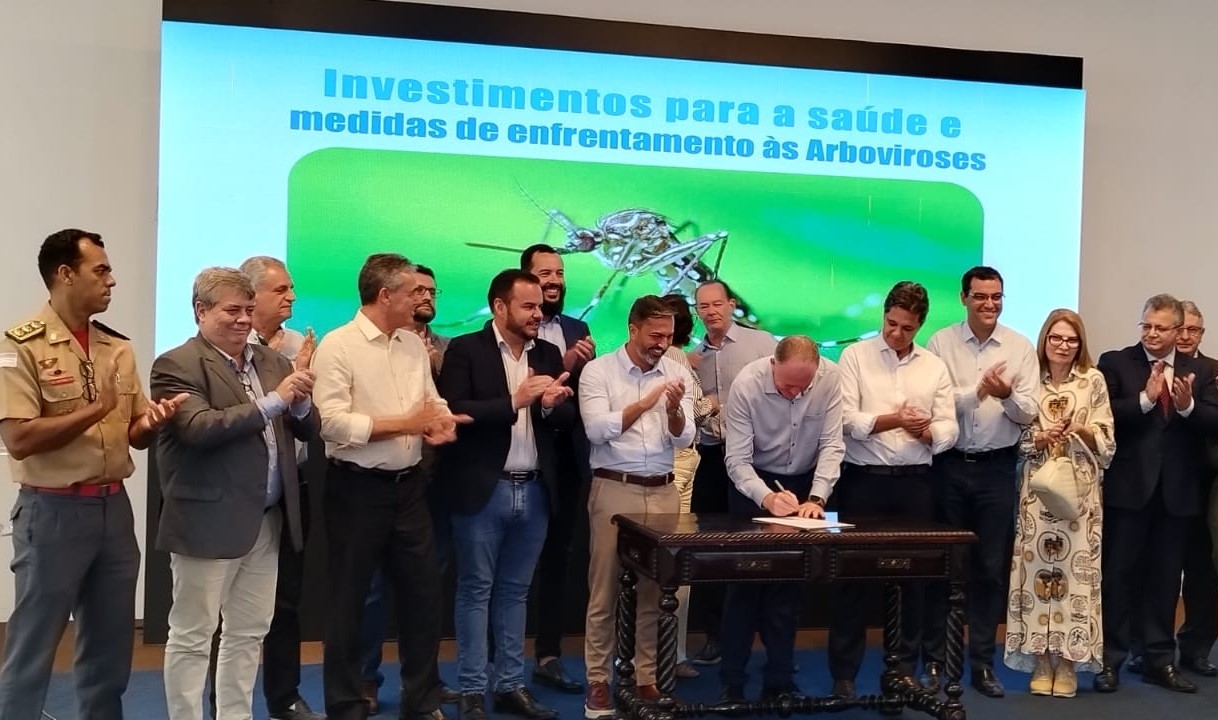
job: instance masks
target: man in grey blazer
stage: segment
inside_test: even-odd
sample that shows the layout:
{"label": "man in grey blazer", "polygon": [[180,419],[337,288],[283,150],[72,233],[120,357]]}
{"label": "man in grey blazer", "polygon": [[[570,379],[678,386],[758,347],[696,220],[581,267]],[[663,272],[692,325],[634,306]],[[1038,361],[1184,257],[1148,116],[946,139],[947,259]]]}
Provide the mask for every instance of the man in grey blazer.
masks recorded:
{"label": "man in grey blazer", "polygon": [[234,268],[208,268],[194,282],[193,303],[199,335],[157,358],[152,367],[151,391],[154,398],[190,395],[157,440],[156,457],[163,499],[156,546],[170,554],[173,583],[164,679],[170,720],[202,720],[204,687],[211,641],[219,617],[223,619],[216,675],[217,717],[221,720],[250,719],[261,644],[273,616],[280,533],[288,532],[295,549],[302,546],[299,492],[293,438],[305,441],[317,437],[320,423],[311,403],[313,376],[310,370],[295,371],[290,361],[271,349],[248,343],[255,294],[247,276]]}

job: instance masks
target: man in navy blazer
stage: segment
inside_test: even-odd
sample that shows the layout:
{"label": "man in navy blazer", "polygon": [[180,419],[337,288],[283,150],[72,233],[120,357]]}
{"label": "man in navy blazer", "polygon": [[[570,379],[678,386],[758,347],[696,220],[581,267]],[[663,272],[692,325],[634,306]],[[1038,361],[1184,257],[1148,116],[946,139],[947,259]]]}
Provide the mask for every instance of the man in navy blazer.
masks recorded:
{"label": "man in navy blazer", "polygon": [[1140,323],[1141,343],[1103,354],[1097,363],[1106,380],[1114,417],[1116,452],[1104,481],[1104,523],[1102,545],[1104,668],[1095,676],[1095,690],[1108,693],[1117,690],[1119,669],[1130,651],[1131,625],[1138,622],[1145,645],[1143,679],[1178,692],[1195,692],[1197,687],[1180,675],[1175,662],[1174,622],[1189,519],[1202,512],[1202,481],[1207,463],[1205,440],[1218,431],[1218,396],[1213,369],[1205,362],[1175,351],[1184,316],[1181,302],[1169,295],[1157,295],[1146,301]]}
{"label": "man in navy blazer", "polygon": [[[590,449],[582,422],[577,418],[570,430],[561,434],[557,443],[557,468],[559,475],[556,497],[558,512],[552,517],[536,575],[532,610],[535,626],[533,681],[565,693],[584,694],[583,684],[567,672],[560,659],[564,619],[573,599],[568,591],[568,575],[576,557],[587,559],[587,491],[591,484]],[[576,394],[584,365],[595,356],[595,345],[587,322],[564,313],[566,290],[563,260],[557,249],[545,244],[535,244],[522,252],[520,267],[539,278],[543,295],[538,337],[555,345],[562,351],[563,368],[571,374],[568,384]]]}
{"label": "man in navy blazer", "polygon": [[491,685],[495,712],[507,712],[538,720],[551,720],[557,713],[539,704],[524,684],[524,638],[527,594],[543,545],[551,512],[557,510],[556,442],[559,428],[568,428],[576,416],[559,348],[536,337],[541,320],[542,289],[536,277],[523,270],[505,270],[493,278],[487,298],[494,318],[480,331],[454,338],[449,345],[437,387],[454,412],[467,414],[474,420],[439,454],[436,479],[448,487],[458,571],[455,611],[461,719],[487,720],[483,700],[487,689],[488,623],[496,648]]}

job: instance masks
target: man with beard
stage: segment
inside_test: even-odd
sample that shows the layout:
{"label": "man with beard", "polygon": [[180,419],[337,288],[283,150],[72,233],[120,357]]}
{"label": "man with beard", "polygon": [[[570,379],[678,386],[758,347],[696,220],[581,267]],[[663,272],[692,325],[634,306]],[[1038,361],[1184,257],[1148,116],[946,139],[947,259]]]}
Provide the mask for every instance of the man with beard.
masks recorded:
{"label": "man with beard", "polygon": [[460,692],[459,716],[464,720],[486,720],[484,698],[488,685],[488,626],[496,652],[490,684],[495,710],[540,720],[551,720],[557,713],[539,704],[523,681],[527,592],[545,539],[549,515],[556,510],[555,429],[568,426],[575,418],[573,403],[565,402],[571,395],[559,348],[537,337],[541,317],[542,290],[535,276],[515,268],[499,273],[491,282],[487,300],[494,315],[488,328],[453,339],[437,387],[454,412],[468,414],[474,421],[453,444],[440,452],[439,467],[447,493],[456,551],[459,555],[455,616]]}
{"label": "man with beard", "polygon": [[[380,668],[387,625],[383,571],[378,570],[373,578],[366,601],[364,622],[362,632],[362,680],[361,693],[370,706],[370,715],[379,713],[378,691],[384,680]],[[436,315],[436,302],[441,292],[437,286],[434,270],[424,265],[416,265],[414,273],[416,285],[410,296],[414,302],[413,323],[405,328],[422,339],[430,360],[433,379],[438,379],[444,356],[451,339],[434,332],[430,325]],[[433,523],[435,551],[439,575],[442,581],[447,578],[452,549],[452,529],[449,511],[434,480],[435,450],[429,445],[423,445],[419,469],[420,477],[428,483],[428,501]],[[440,698],[442,703],[455,703],[460,695],[441,683]]]}
{"label": "man with beard", "polygon": [[[533,681],[562,692],[578,694],[583,692],[583,685],[567,673],[560,660],[564,618],[571,599],[568,589],[568,578],[573,556],[581,556],[587,535],[574,531],[587,525],[580,501],[591,480],[589,449],[582,422],[577,418],[570,429],[561,433],[556,446],[558,482],[554,499],[558,510],[551,520],[535,578],[534,611],[536,633],[534,649],[536,662],[532,672]],[[521,257],[521,268],[539,278],[542,292],[541,321],[538,337],[555,345],[563,352],[563,367],[571,376],[568,385],[577,393],[579,378],[585,363],[595,357],[595,345],[586,322],[563,313],[566,290],[562,257],[550,245],[538,244],[525,249]]]}
{"label": "man with beard", "polygon": [[[618,351],[590,361],[584,369],[579,390],[581,412],[591,447],[592,482],[588,503],[590,538],[585,646],[588,687],[585,702],[585,718],[593,720],[615,715],[609,685],[615,645],[615,609],[621,569],[617,553],[617,530],[611,517],[627,513],[677,513],[681,503],[674,481],[674,449],[691,446],[694,437],[693,380],[688,370],[664,355],[674,335],[673,311],[658,296],[648,295],[635,300],[629,315],[627,343]],[[636,640],[637,696],[644,701],[656,701],[660,696],[655,684],[659,590],[655,582],[644,578],[638,582],[638,618]]]}

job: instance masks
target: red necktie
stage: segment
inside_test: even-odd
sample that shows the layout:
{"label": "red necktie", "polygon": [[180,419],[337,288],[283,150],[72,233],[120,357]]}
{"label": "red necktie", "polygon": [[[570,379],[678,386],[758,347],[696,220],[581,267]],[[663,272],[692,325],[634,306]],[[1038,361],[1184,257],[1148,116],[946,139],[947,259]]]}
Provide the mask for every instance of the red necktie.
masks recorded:
{"label": "red necktie", "polygon": [[1160,408],[1164,418],[1168,418],[1170,414],[1171,395],[1165,369],[1171,367],[1165,363],[1162,366],[1164,383],[1163,388],[1157,399]]}

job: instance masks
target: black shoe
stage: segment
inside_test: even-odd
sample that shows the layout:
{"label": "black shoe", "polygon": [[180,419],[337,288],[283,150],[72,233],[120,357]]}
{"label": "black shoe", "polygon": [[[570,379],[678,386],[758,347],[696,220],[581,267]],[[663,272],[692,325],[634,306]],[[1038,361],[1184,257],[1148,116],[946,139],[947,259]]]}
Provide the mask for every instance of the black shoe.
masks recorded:
{"label": "black shoe", "polygon": [[835,680],[832,687],[831,696],[836,698],[847,699],[853,699],[856,694],[854,681],[850,680]]}
{"label": "black shoe", "polygon": [[484,696],[480,694],[471,693],[459,695],[458,706],[459,720],[487,720],[487,716],[484,703]]}
{"label": "black shoe", "polygon": [[1125,667],[1130,673],[1139,675],[1143,673],[1144,667],[1144,659],[1142,655],[1133,655],[1126,664]]}
{"label": "black shoe", "polygon": [[1119,666],[1113,666],[1105,664],[1100,671],[1095,676],[1093,682],[1093,687],[1096,692],[1101,693],[1114,693],[1119,687]]}
{"label": "black shoe", "polygon": [[[399,720],[450,720],[439,707],[433,710],[415,713],[399,713]],[[486,716],[484,711],[482,716],[476,720],[485,720]]]}
{"label": "black shoe", "polygon": [[725,685],[722,690],[715,704],[721,704],[742,703],[746,702],[743,691],[743,686],[739,685]]}
{"label": "black shoe", "polygon": [[714,665],[721,662],[721,653],[718,641],[713,639],[708,639],[702,648],[695,654],[688,657],[688,661],[696,665]]}
{"label": "black shoe", "polygon": [[458,704],[462,696],[459,692],[442,683],[439,687],[438,695],[441,704]]}
{"label": "black shoe", "polygon": [[325,716],[321,714],[313,712],[306,702],[302,699],[298,698],[295,702],[286,709],[282,711],[269,713],[269,720],[325,720]]}
{"label": "black shoe", "polygon": [[1183,669],[1198,675],[1206,677],[1218,677],[1218,667],[1205,656],[1187,657],[1181,656],[1179,666]]}
{"label": "black shoe", "polygon": [[507,713],[529,718],[533,720],[553,720],[559,714],[554,710],[544,706],[539,703],[528,688],[523,686],[504,693],[495,693],[493,697],[493,710],[497,713]]}
{"label": "black shoe", "polygon": [[793,681],[779,686],[763,687],[760,699],[763,702],[777,702],[781,701],[785,698],[789,698],[792,702],[798,702],[807,698]]}
{"label": "black shoe", "polygon": [[539,662],[532,670],[532,680],[536,683],[569,694],[584,694],[584,685],[568,675],[559,658],[552,658],[543,664]]}
{"label": "black shoe", "polygon": [[1187,693],[1197,693],[1197,688],[1193,683],[1182,677],[1174,665],[1169,664],[1158,668],[1146,668],[1142,676],[1143,682],[1155,684],[1176,692]]}
{"label": "black shoe", "polygon": [[926,664],[923,675],[920,681],[921,686],[929,692],[937,694],[943,687],[944,669],[941,663],[932,661]]}
{"label": "black shoe", "polygon": [[1001,683],[997,679],[991,667],[983,667],[978,669],[973,670],[971,674],[971,685],[979,692],[989,698],[1000,698],[1004,697],[1004,689]]}

